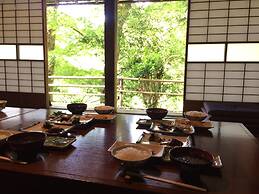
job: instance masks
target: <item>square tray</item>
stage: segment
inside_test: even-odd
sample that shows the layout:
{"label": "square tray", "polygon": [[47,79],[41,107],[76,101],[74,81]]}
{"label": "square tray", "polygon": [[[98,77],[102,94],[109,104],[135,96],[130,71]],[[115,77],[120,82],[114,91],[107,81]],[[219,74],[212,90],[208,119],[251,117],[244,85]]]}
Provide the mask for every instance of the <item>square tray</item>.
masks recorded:
{"label": "square tray", "polygon": [[[57,115],[52,115],[50,116],[48,121],[54,124],[59,125],[69,125],[69,126],[81,124],[87,124],[89,123],[94,119],[90,117],[85,118],[82,120],[81,118],[82,116],[75,115],[71,114],[61,113]],[[77,119],[78,121],[78,122],[76,121]]]}
{"label": "square tray", "polygon": [[74,137],[68,137],[52,136],[47,136],[47,137],[44,143],[44,147],[60,149],[63,149],[69,146],[74,142],[76,141],[76,138]]}

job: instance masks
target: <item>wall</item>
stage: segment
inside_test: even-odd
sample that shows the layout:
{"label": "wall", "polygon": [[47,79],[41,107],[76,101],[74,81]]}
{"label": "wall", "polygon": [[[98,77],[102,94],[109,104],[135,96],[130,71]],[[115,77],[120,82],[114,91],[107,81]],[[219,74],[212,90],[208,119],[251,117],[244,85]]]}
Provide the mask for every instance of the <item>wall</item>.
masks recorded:
{"label": "wall", "polygon": [[45,63],[46,63],[44,50],[45,46],[44,27],[44,8],[42,0],[3,0],[0,4],[0,99],[8,99],[8,106],[33,107],[46,107],[46,84]]}
{"label": "wall", "polygon": [[199,109],[203,101],[231,102],[244,103],[259,103],[259,11],[259,0],[190,0],[189,13],[188,33],[187,36],[188,38],[186,74],[185,101],[185,110],[190,109]]}

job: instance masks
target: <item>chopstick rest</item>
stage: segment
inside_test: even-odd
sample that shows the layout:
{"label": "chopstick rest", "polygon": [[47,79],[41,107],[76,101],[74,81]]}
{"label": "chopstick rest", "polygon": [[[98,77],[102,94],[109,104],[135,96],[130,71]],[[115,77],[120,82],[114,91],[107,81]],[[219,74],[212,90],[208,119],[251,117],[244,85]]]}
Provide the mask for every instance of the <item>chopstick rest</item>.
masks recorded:
{"label": "chopstick rest", "polygon": [[177,186],[186,188],[194,190],[206,192],[208,190],[205,188],[196,186],[180,182],[167,179],[162,178],[149,175],[139,173],[130,171],[126,171],[125,174],[126,175],[125,178],[126,176],[140,178],[144,179],[142,178],[150,179],[158,181],[167,183],[172,184]]}

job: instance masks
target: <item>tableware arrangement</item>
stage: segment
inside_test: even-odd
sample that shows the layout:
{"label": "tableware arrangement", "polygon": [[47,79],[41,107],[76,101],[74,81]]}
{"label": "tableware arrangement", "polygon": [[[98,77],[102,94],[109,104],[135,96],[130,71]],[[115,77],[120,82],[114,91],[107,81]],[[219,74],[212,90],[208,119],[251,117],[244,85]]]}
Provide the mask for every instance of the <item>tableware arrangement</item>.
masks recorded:
{"label": "tableware arrangement", "polygon": [[160,121],[154,121],[150,128],[146,130],[153,132],[154,132],[171,135],[187,136],[194,133],[195,131],[192,125],[188,124],[182,123],[183,122],[179,120],[181,119],[175,119],[174,121],[170,121],[173,123],[170,126],[168,125],[163,124],[164,120]]}
{"label": "tableware arrangement", "polygon": [[0,112],[2,110],[6,107],[7,101],[5,100],[0,100]]}
{"label": "tableware arrangement", "polygon": [[184,115],[190,122],[190,123],[195,129],[200,130],[206,130],[212,128],[213,128],[213,126],[212,122],[208,120],[209,116],[208,114],[200,111],[188,111],[184,113]]}
{"label": "tableware arrangement", "polygon": [[154,144],[159,145],[174,146],[187,146],[191,143],[189,143],[189,138],[186,136],[180,137],[182,136],[163,135],[165,134],[150,132],[151,133],[143,132],[139,138],[136,143],[145,144]]}
{"label": "tableware arrangement", "polygon": [[[47,121],[48,122],[52,124],[61,125],[70,125],[68,126],[77,125],[85,125],[90,124],[93,119],[92,117],[84,117],[84,115],[78,115],[68,114],[60,112],[61,113],[52,114],[50,117]],[[85,119],[82,119],[83,118]]]}
{"label": "tableware arrangement", "polygon": [[188,119],[184,118],[176,118],[178,119],[173,119],[167,120],[169,119],[159,120],[139,119],[136,123],[138,124],[137,129],[145,129],[149,131],[154,132],[171,135],[176,135],[183,136],[193,134],[195,131],[194,127],[192,126],[190,121]]}

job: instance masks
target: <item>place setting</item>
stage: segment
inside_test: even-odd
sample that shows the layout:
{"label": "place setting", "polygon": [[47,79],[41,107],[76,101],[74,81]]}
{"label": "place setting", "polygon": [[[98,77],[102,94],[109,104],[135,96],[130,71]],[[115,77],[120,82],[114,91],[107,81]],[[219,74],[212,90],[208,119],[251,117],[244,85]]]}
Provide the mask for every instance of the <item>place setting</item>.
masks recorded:
{"label": "place setting", "polygon": [[[115,141],[108,150],[111,153],[112,157],[120,162],[119,170],[121,170],[121,176],[125,178],[134,180],[137,179],[150,179],[174,185],[188,189],[206,192],[207,188],[200,179],[200,174],[202,174],[204,169],[214,171],[220,170],[223,166],[221,159],[219,155],[215,155],[205,150],[194,147],[191,136],[195,133],[195,129],[192,125],[192,121],[204,123],[202,122],[208,122],[203,120],[209,115],[202,114],[199,112],[186,112],[183,118],[169,119],[164,119],[167,114],[167,109],[147,109],[146,112],[150,119],[143,119],[141,118],[136,122],[138,125],[137,129],[143,129],[142,133],[135,143],[131,143],[119,141]],[[180,171],[180,176],[182,180],[175,180],[152,175],[148,173],[143,173],[143,169],[149,165],[153,167],[161,165],[164,163],[177,167]]]}

